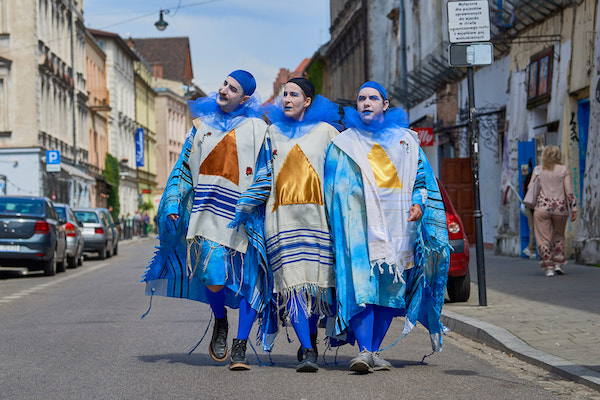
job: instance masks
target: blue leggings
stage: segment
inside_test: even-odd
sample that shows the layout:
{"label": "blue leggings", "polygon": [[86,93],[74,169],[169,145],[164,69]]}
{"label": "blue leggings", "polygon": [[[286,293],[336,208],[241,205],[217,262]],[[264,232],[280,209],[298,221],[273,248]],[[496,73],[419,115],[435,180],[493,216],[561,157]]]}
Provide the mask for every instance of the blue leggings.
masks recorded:
{"label": "blue leggings", "polygon": [[307,308],[304,299],[296,293],[293,298],[289,300],[287,306],[289,311],[292,307],[294,301],[296,306],[296,311],[290,318],[293,327],[300,342],[302,347],[308,349],[312,348],[311,339],[311,335],[317,335],[317,326],[319,318],[319,314],[312,314],[309,318],[303,310]]}
{"label": "blue leggings", "polygon": [[350,320],[350,325],[361,351],[365,349],[368,351],[378,351],[395,314],[395,310],[391,308],[368,304],[365,309]]}

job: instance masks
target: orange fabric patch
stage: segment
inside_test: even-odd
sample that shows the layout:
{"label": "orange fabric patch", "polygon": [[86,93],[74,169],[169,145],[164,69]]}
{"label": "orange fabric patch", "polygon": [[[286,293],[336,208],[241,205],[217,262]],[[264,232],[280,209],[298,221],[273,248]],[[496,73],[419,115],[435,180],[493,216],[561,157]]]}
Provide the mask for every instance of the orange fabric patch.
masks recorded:
{"label": "orange fabric patch", "polygon": [[239,174],[238,155],[236,143],[235,130],[231,130],[215,147],[200,166],[199,175],[207,175],[220,176],[234,183],[234,184],[239,185]]}

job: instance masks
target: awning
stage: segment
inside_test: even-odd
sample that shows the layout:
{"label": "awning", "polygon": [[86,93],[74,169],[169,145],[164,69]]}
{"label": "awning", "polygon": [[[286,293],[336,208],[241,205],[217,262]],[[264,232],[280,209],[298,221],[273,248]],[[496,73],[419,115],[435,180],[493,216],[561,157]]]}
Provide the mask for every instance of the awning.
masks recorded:
{"label": "awning", "polygon": [[66,172],[71,176],[75,178],[78,178],[91,183],[95,182],[96,180],[95,178],[75,167],[67,164],[61,163],[61,169]]}

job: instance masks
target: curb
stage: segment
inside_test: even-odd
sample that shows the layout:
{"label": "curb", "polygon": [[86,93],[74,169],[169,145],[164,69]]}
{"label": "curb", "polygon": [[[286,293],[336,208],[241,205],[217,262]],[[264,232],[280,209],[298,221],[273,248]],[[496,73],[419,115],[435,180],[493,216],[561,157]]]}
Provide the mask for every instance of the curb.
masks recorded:
{"label": "curb", "polygon": [[600,391],[600,373],[590,369],[536,349],[526,343],[503,328],[447,310],[442,310],[441,322],[452,331],[471,339],[512,355],[524,361],[559,375],[569,380],[583,384],[595,390]]}

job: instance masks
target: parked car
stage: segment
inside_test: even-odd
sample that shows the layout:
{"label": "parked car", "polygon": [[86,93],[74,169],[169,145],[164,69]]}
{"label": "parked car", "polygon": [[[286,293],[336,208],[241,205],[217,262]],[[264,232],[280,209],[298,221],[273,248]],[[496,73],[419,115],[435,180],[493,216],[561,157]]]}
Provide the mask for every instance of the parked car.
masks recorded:
{"label": "parked car", "polygon": [[99,208],[103,213],[106,217],[110,225],[113,235],[113,240],[112,255],[118,255],[118,247],[120,235],[120,224],[116,223],[112,215],[107,208]]}
{"label": "parked car", "polygon": [[67,266],[70,268],[75,268],[78,266],[82,265],[83,259],[84,239],[80,224],[72,210],[68,204],[64,204],[54,203],[54,206],[60,219],[65,221],[63,228],[65,230],[67,243]]}
{"label": "parked car", "polygon": [[109,221],[101,210],[94,208],[87,208],[83,209],[74,209],[75,216],[83,225],[82,229],[84,240],[84,252],[96,252],[101,260],[112,256],[113,242],[114,241],[113,234]]}
{"label": "parked car", "polygon": [[450,255],[450,262],[448,276],[447,291],[451,302],[467,302],[470,296],[470,276],[469,269],[470,249],[468,240],[465,232],[463,223],[453,206],[449,196],[442,184],[438,181],[446,211],[446,220],[449,237],[449,243],[452,248]]}
{"label": "parked car", "polygon": [[66,264],[66,235],[62,226],[64,221],[60,219],[51,201],[46,198],[38,197],[2,196],[0,200],[0,265],[6,267],[25,267],[29,270],[43,270],[46,275],[52,276],[58,271],[64,271]]}

